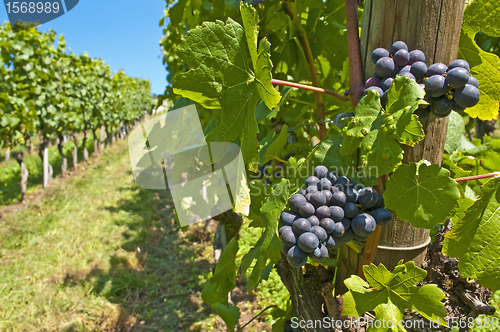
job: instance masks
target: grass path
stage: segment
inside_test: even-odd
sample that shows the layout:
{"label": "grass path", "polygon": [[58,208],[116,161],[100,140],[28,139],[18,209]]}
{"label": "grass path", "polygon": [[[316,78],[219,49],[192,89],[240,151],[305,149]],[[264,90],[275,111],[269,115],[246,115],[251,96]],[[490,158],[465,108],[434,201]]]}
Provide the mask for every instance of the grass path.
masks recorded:
{"label": "grass path", "polygon": [[[203,304],[200,295],[203,284],[211,270],[213,260],[210,234],[205,232],[201,224],[191,226],[186,233],[179,232],[174,219],[173,208],[168,191],[143,190],[135,185],[130,168],[126,141],[120,141],[83,172],[63,181],[58,181],[25,206],[5,207],[0,214],[0,331],[200,331],[224,329],[209,307]],[[261,321],[247,331],[270,330]],[[259,308],[251,307],[243,310],[251,314]]]}

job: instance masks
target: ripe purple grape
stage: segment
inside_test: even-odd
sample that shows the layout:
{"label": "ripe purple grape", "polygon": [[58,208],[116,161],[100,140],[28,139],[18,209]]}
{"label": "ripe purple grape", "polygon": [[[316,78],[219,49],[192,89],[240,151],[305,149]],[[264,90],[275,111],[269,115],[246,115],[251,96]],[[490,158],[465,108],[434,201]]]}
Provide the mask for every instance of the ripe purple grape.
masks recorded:
{"label": "ripe purple grape", "polygon": [[311,227],[318,226],[319,226],[320,220],[314,215],[313,215],[306,219],[310,222]]}
{"label": "ripe purple grape", "polygon": [[356,204],[358,199],[358,192],[356,189],[352,188],[346,188],[344,192],[346,197],[346,202],[350,202]]}
{"label": "ripe purple grape", "polygon": [[307,218],[313,215],[315,211],[314,206],[310,203],[306,203],[300,207],[299,212],[299,213],[302,217]]}
{"label": "ripe purple grape", "polygon": [[281,251],[284,255],[288,255],[287,254],[291,247],[288,246],[284,244],[283,243]]}
{"label": "ripe purple grape", "polygon": [[327,258],[328,254],[328,249],[325,244],[321,244],[319,245],[320,253],[320,259],[322,259]]}
{"label": "ripe purple grape", "polygon": [[435,99],[430,108],[432,113],[437,117],[440,118],[448,116],[452,110],[452,100],[449,99],[448,96],[444,95]]}
{"label": "ripe purple grape", "polygon": [[326,178],[322,178],[318,184],[318,190],[331,190],[332,186],[332,184],[330,180]]}
{"label": "ripe purple grape", "polygon": [[455,101],[459,106],[466,107],[466,108],[475,106],[478,102],[480,98],[480,93],[478,89],[478,88],[473,85],[469,84],[466,84],[465,86],[456,90],[454,94],[454,99]]}
{"label": "ripe purple grape", "polygon": [[293,231],[292,230],[288,230],[281,233],[280,239],[284,245],[289,246],[289,247],[294,246],[297,242],[297,237]]}
{"label": "ripe purple grape", "polygon": [[393,55],[394,59],[394,63],[399,67],[402,67],[406,65],[410,59],[410,55],[407,49],[400,49]]}
{"label": "ripe purple grape", "polygon": [[375,229],[376,227],[376,223],[374,218],[370,215],[366,213],[361,213],[352,219],[351,223],[351,227],[355,234],[359,236],[360,237],[366,237],[370,235]]}
{"label": "ripe purple grape", "polygon": [[410,72],[411,67],[410,65],[406,65],[398,71],[398,73],[399,75],[405,72]]}
{"label": "ripe purple grape", "polygon": [[425,120],[430,116],[431,112],[429,108],[426,108],[420,107],[413,113],[415,114],[419,117],[419,121],[421,122]]}
{"label": "ripe purple grape", "polygon": [[327,249],[333,249],[339,246],[340,242],[338,239],[330,235],[327,240],[325,246],[326,244]]}
{"label": "ripe purple grape", "polygon": [[406,43],[402,41],[397,41],[392,44],[390,52],[393,55],[395,55],[397,51],[403,49],[407,51],[408,51],[408,48]]}
{"label": "ripe purple grape", "polygon": [[317,186],[320,180],[318,177],[315,176],[311,176],[307,178],[305,182],[307,187],[312,186]]}
{"label": "ripe purple grape", "polygon": [[441,63],[436,63],[428,67],[426,74],[426,77],[430,77],[434,75],[442,75],[446,72],[448,68],[445,64]]}
{"label": "ripe purple grape", "polygon": [[299,218],[299,215],[291,211],[283,211],[280,217],[280,219],[282,223],[282,225],[291,226],[295,220]]}
{"label": "ripe purple grape", "polygon": [[302,195],[298,194],[295,194],[291,196],[289,200],[289,205],[291,210],[296,213],[300,213],[299,212],[300,207],[307,203],[307,202],[306,198]]}
{"label": "ripe purple grape", "polygon": [[377,92],[380,98],[381,95],[382,97],[383,91],[380,87],[374,86],[368,88],[364,91],[364,95],[367,95],[369,91],[369,90],[373,90]]}
{"label": "ripe purple grape", "polygon": [[344,219],[344,210],[339,206],[330,206],[329,211],[330,209],[330,215],[329,217],[336,222],[340,221],[343,217]]}
{"label": "ripe purple grape", "polygon": [[443,95],[447,92],[448,87],[447,86],[446,80],[443,76],[439,75],[434,75],[430,77],[426,80],[425,87],[426,94],[428,94],[433,97],[439,97]]}
{"label": "ripe purple grape", "polygon": [[293,231],[291,226],[283,226],[279,229],[278,234],[279,232],[279,237],[281,238],[284,233],[291,231]]}
{"label": "ripe purple grape", "polygon": [[332,196],[330,202],[330,204],[342,207],[346,204],[346,196],[344,192],[339,190],[337,191],[332,192]]}
{"label": "ripe purple grape", "polygon": [[309,256],[312,259],[319,259],[321,254],[321,251],[319,247],[315,249],[314,252],[310,253]]}
{"label": "ripe purple grape", "polygon": [[314,176],[315,176],[319,179],[325,178],[328,172],[328,168],[322,165],[318,165],[320,166],[315,167],[314,172]]}
{"label": "ripe purple grape", "polygon": [[378,193],[378,199],[376,205],[372,208],[376,208],[385,207],[385,203],[384,198],[382,194]]}
{"label": "ripe purple grape", "polygon": [[326,202],[325,204],[329,203],[331,199],[332,195],[332,192],[329,190],[324,190],[322,191],[326,198]]}
{"label": "ripe purple grape", "polygon": [[[378,198],[378,194],[374,189],[369,187],[365,187],[359,191],[358,201],[362,206],[366,208],[370,208],[376,205]],[[352,223],[351,221],[351,225],[352,227]]]}
{"label": "ripe purple grape", "polygon": [[326,241],[328,235],[327,234],[325,230],[325,229],[320,226],[313,226],[311,229],[311,233],[312,233],[317,236],[318,240],[322,243]]}
{"label": "ripe purple grape", "polygon": [[347,229],[346,229],[343,236],[338,239],[340,242],[345,243],[349,242],[353,239],[354,233],[351,228]]}
{"label": "ripe purple grape", "polygon": [[385,78],[385,77],[394,76],[397,70],[396,66],[393,60],[389,57],[382,57],[376,62],[375,69],[377,74],[382,77]]}
{"label": "ripe purple grape", "polygon": [[379,208],[375,210],[374,210],[372,214],[372,216],[375,220],[377,224],[381,226],[385,226],[391,223],[393,219],[393,217],[392,213],[388,210],[384,208]]}
{"label": "ripe purple grape", "polygon": [[319,192],[312,193],[309,198],[308,200],[316,209],[321,206],[327,204],[327,200],[325,194],[321,191],[317,191]]}
{"label": "ripe purple grape", "polygon": [[463,107],[459,105],[454,101],[456,100],[452,100],[452,109],[453,111],[461,113],[462,112],[467,108],[465,107]]}
{"label": "ripe purple grape", "polygon": [[304,196],[308,193],[307,192],[305,189],[300,189],[298,193]]}
{"label": "ripe purple grape", "polygon": [[301,267],[305,265],[307,261],[308,257],[307,253],[306,253],[299,248],[299,246],[295,246],[291,247],[287,254],[287,259],[289,263],[292,267]]}
{"label": "ripe purple grape", "polygon": [[328,218],[325,218],[320,221],[320,225],[324,230],[325,228],[326,233],[329,234],[333,232],[335,228],[335,223],[332,219]]}
{"label": "ripe purple grape", "polygon": [[343,218],[342,218],[340,222],[343,224],[344,228],[345,229],[349,229],[351,224],[351,220],[345,217]]}
{"label": "ripe purple grape", "polygon": [[476,87],[477,88],[479,88],[479,84],[478,80],[474,77],[473,76],[469,76],[469,80],[468,80],[467,84],[470,84]]}
{"label": "ripe purple grape", "polygon": [[420,82],[421,82],[425,76],[428,68],[427,67],[425,63],[421,61],[415,61],[411,66],[410,73],[412,73],[419,83]]}
{"label": "ripe purple grape", "polygon": [[317,236],[310,232],[306,232],[302,234],[298,238],[297,242],[300,249],[306,253],[312,253],[319,245],[319,241]]}
{"label": "ripe purple grape", "polygon": [[425,53],[419,50],[414,50],[409,53],[410,55],[410,59],[408,63],[408,64],[412,65],[414,63],[418,61],[424,62],[425,60]]}
{"label": "ripe purple grape", "polygon": [[460,59],[456,59],[458,60],[454,60],[449,66],[449,68],[450,70],[458,67],[461,67],[467,70],[468,74],[470,71],[470,67],[467,61]]}
{"label": "ripe purple grape", "polygon": [[412,73],[408,72],[404,72],[399,75],[400,76],[405,76],[416,82],[416,78],[415,77]]}
{"label": "ripe purple grape", "polygon": [[453,88],[460,88],[464,86],[468,83],[469,79],[469,75],[467,70],[464,68],[460,67],[456,67],[452,69],[447,73],[447,75],[446,80],[449,86]]}
{"label": "ripe purple grape", "polygon": [[327,177],[330,181],[332,184],[332,185],[336,182],[338,178],[338,174],[335,172],[329,172],[327,175]]}
{"label": "ripe purple grape", "polygon": [[383,48],[377,48],[372,52],[371,57],[373,63],[376,64],[376,63],[380,58],[384,57],[388,57],[390,56],[389,51]]}
{"label": "ripe purple grape", "polygon": [[380,85],[381,79],[380,79],[376,77],[370,77],[365,83],[365,87],[368,88],[374,86],[378,86]]}
{"label": "ripe purple grape", "polygon": [[350,202],[347,202],[343,208],[345,218],[353,218],[357,215],[359,211],[358,207],[354,203]]}
{"label": "ripe purple grape", "polygon": [[387,91],[392,85],[394,79],[391,77],[387,77],[382,80],[380,84],[380,88],[384,91]]}
{"label": "ripe purple grape", "polygon": [[317,185],[310,185],[312,186],[308,186],[306,189],[307,193],[312,193],[310,194],[317,192],[318,190]]}
{"label": "ripe purple grape", "polygon": [[335,226],[333,231],[332,231],[331,235],[337,238],[344,236],[345,228],[342,222],[340,220],[339,222],[335,222]]}
{"label": "ripe purple grape", "polygon": [[315,214],[318,219],[321,220],[325,218],[329,218],[331,214],[331,211],[329,207],[325,205],[323,206],[321,206],[316,209]]}
{"label": "ripe purple grape", "polygon": [[293,223],[292,228],[294,233],[298,236],[306,232],[308,232],[311,230],[311,226],[309,221],[307,219],[303,218],[299,218]]}

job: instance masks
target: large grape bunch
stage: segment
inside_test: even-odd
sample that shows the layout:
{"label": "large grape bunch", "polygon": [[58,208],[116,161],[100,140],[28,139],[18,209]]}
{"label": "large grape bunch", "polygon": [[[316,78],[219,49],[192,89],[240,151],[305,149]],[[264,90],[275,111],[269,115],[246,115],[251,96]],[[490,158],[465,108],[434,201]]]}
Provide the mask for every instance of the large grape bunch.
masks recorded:
{"label": "large grape bunch", "polygon": [[365,242],[367,238],[375,229],[377,224],[383,226],[387,225],[392,222],[392,213],[385,208],[383,196],[370,187],[362,187],[352,180],[335,172],[329,172],[326,166],[319,165],[314,170],[314,175],[306,179],[305,188],[290,197],[288,203],[290,209],[281,213],[280,221],[279,236],[283,244],[282,251],[287,257],[288,262],[294,267],[299,267],[305,265],[309,257],[313,260],[320,261],[328,257],[329,250],[336,248],[342,243],[352,241]]}
{"label": "large grape bunch", "polygon": [[466,60],[455,60],[448,66],[442,63],[435,63],[428,67],[425,63],[425,54],[419,50],[408,51],[407,45],[402,41],[397,41],[392,46],[390,52],[383,48],[377,48],[371,53],[371,58],[375,65],[375,75],[368,79],[365,84],[366,89],[365,94],[372,89],[378,92],[381,98],[382,105],[385,107],[388,92],[396,75],[406,76],[420,84],[426,91],[425,100],[429,103],[429,107],[421,106],[416,113],[424,121],[432,112],[437,118],[447,117],[453,111],[462,112],[467,108],[475,106],[480,99],[479,84],[476,78],[470,75],[470,67]]}

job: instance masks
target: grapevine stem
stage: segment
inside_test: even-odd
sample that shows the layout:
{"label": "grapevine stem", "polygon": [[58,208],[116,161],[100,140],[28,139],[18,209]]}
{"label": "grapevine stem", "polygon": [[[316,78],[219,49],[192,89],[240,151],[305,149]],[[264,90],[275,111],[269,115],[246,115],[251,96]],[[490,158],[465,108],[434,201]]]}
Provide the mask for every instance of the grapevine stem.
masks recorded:
{"label": "grapevine stem", "polygon": [[[316,69],[314,60],[309,42],[307,36],[307,32],[301,24],[300,20],[296,16],[292,8],[289,3],[285,1],[283,4],[283,8],[290,18],[298,30],[299,38],[301,42],[307,62],[310,75],[313,87],[319,87],[319,82]],[[318,119],[321,120],[325,119],[325,108],[322,96],[318,90],[314,92],[316,104],[317,109]],[[326,127],[324,123],[320,123],[319,126],[320,135],[320,139],[325,139],[327,134]]]}
{"label": "grapevine stem", "polygon": [[455,179],[456,182],[462,182],[476,180],[482,179],[489,178],[497,176],[500,176],[500,172],[496,172],[492,173],[480,175],[468,177],[466,177]]}
{"label": "grapevine stem", "polygon": [[334,91],[321,88],[313,86],[305,85],[297,83],[286,81],[276,79],[272,79],[270,83],[277,85],[287,86],[311,91],[324,93],[328,94],[342,101],[346,101],[348,100],[345,96],[338,93]]}
{"label": "grapevine stem", "polygon": [[361,98],[364,91],[362,67],[359,36],[358,17],[358,0],[345,0],[346,20],[347,33],[349,66],[350,84],[349,95],[353,96],[350,99],[354,109]]}
{"label": "grapevine stem", "polygon": [[271,305],[265,308],[249,321],[239,329],[238,328],[237,332],[240,332],[254,320],[257,318],[267,310],[271,308],[277,308],[277,306],[275,305]]}

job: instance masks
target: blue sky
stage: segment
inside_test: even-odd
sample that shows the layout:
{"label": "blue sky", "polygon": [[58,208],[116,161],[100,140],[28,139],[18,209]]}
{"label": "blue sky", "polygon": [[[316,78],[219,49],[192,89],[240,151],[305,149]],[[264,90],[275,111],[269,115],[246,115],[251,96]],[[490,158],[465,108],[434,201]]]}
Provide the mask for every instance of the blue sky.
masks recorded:
{"label": "blue sky", "polygon": [[[39,31],[53,29],[59,34],[63,34],[67,43],[67,47],[76,54],[81,54],[86,51],[91,57],[100,57],[110,65],[111,70],[116,71],[123,69],[129,76],[149,79],[152,84],[152,93],[162,94],[166,85],[166,78],[167,73],[162,63],[162,55],[159,44],[159,40],[162,36],[162,30],[157,23],[163,17],[166,4],[165,0],[81,0],[74,9],[64,15],[38,27]],[[8,19],[5,6],[0,6],[0,23]]]}

